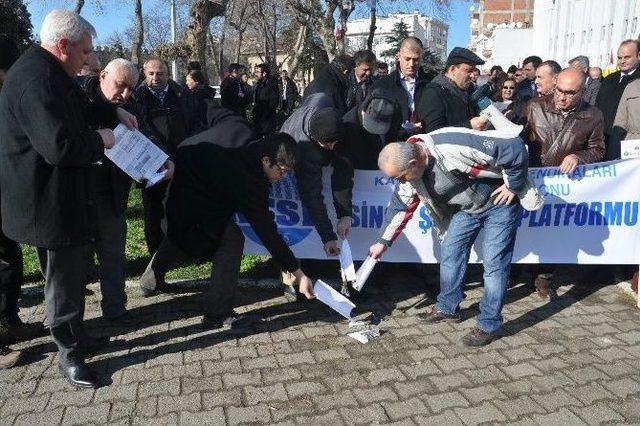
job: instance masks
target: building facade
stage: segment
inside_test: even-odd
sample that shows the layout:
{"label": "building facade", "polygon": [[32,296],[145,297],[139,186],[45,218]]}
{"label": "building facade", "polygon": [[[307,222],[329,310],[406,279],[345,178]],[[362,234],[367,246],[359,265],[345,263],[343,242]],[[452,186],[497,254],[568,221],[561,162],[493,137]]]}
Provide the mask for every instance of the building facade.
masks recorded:
{"label": "building facade", "polygon": [[617,49],[621,41],[628,39],[637,39],[640,31],[639,21],[640,17],[640,0],[535,0],[533,48],[542,56],[555,59],[563,66],[567,66],[567,61],[578,55],[588,56],[592,66],[599,66],[605,68],[616,63]]}
{"label": "building facade", "polygon": [[[394,25],[401,21],[407,24],[410,35],[418,38],[422,41],[425,48],[440,57],[444,63],[446,59],[447,50],[448,24],[434,18],[425,16],[416,11],[412,13],[392,13],[385,17],[379,15],[376,20],[376,30],[374,36],[372,49],[378,58],[392,66],[395,64],[395,58],[383,57],[383,53],[393,47],[386,40],[393,32]],[[346,36],[348,50],[352,53],[358,50],[366,49],[370,25],[370,18],[364,18],[348,22]]]}

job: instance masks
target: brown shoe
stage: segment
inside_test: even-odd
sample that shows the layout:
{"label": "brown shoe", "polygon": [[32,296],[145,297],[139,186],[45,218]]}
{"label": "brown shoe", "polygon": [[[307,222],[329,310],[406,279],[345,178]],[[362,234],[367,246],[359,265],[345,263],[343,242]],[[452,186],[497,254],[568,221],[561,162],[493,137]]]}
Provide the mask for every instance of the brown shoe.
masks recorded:
{"label": "brown shoe", "polygon": [[21,355],[20,351],[16,351],[4,345],[0,345],[0,370],[5,369],[11,368],[15,366],[20,362],[20,357]]}
{"label": "brown shoe", "polygon": [[537,276],[534,282],[534,286],[539,297],[544,300],[551,300],[556,298],[557,294],[556,290],[551,286],[551,279],[543,276]]}
{"label": "brown shoe", "polygon": [[458,313],[452,314],[447,314],[442,312],[438,310],[434,306],[434,308],[424,313],[417,314],[418,318],[423,321],[427,323],[435,323],[443,321],[448,322],[452,322],[457,323],[461,321],[461,317]]}
{"label": "brown shoe", "polygon": [[9,344],[14,343],[31,340],[45,335],[46,331],[42,323],[38,322],[34,323],[23,323],[19,320],[12,323],[0,325],[0,340]]}

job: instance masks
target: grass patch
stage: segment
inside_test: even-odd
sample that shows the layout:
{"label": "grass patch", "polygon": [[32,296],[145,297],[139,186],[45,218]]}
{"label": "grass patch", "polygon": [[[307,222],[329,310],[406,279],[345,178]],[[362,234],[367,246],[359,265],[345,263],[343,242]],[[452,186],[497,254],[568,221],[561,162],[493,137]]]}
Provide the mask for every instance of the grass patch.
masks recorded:
{"label": "grass patch", "polygon": [[[127,277],[132,280],[138,278],[146,267],[150,259],[144,238],[143,215],[143,209],[140,189],[134,187],[131,191],[128,204],[127,221],[128,226],[126,247],[127,265]],[[278,269],[269,257],[248,255],[243,257],[241,265],[241,277],[248,278],[256,278],[277,277]],[[177,269],[172,271],[167,275],[167,279],[209,279],[211,268],[211,263],[207,262]],[[24,266],[25,282],[39,282],[43,280],[35,248],[23,245]]]}

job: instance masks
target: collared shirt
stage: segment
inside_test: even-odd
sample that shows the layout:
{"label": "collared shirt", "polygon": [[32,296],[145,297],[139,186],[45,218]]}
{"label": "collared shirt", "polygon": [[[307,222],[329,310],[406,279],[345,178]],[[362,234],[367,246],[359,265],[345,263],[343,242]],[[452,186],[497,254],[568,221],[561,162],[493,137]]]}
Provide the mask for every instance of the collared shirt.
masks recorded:
{"label": "collared shirt", "polygon": [[619,83],[623,81],[621,80],[626,77],[631,76],[635,72],[637,68],[626,73],[622,72],[621,71]]}
{"label": "collared shirt", "polygon": [[412,77],[404,76],[400,71],[400,80],[403,87],[409,96],[409,110],[413,113],[415,106],[414,93],[415,95],[416,78]]}
{"label": "collared shirt", "polygon": [[161,105],[164,105],[164,101],[168,92],[169,88],[169,84],[167,84],[165,88],[161,90],[157,91],[154,91],[149,85],[149,89],[152,94],[157,98]]}

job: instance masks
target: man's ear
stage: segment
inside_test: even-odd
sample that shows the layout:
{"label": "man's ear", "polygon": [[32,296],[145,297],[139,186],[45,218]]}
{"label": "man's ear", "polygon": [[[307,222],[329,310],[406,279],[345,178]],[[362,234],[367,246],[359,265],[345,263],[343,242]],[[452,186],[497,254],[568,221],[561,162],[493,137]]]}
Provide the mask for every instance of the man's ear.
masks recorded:
{"label": "man's ear", "polygon": [[60,53],[66,55],[64,56],[68,56],[68,47],[70,43],[68,39],[67,39],[62,38],[57,41],[56,45]]}
{"label": "man's ear", "polygon": [[410,168],[411,167],[415,166],[418,162],[418,160],[414,158],[415,159],[411,159],[408,164],[409,164]]}

